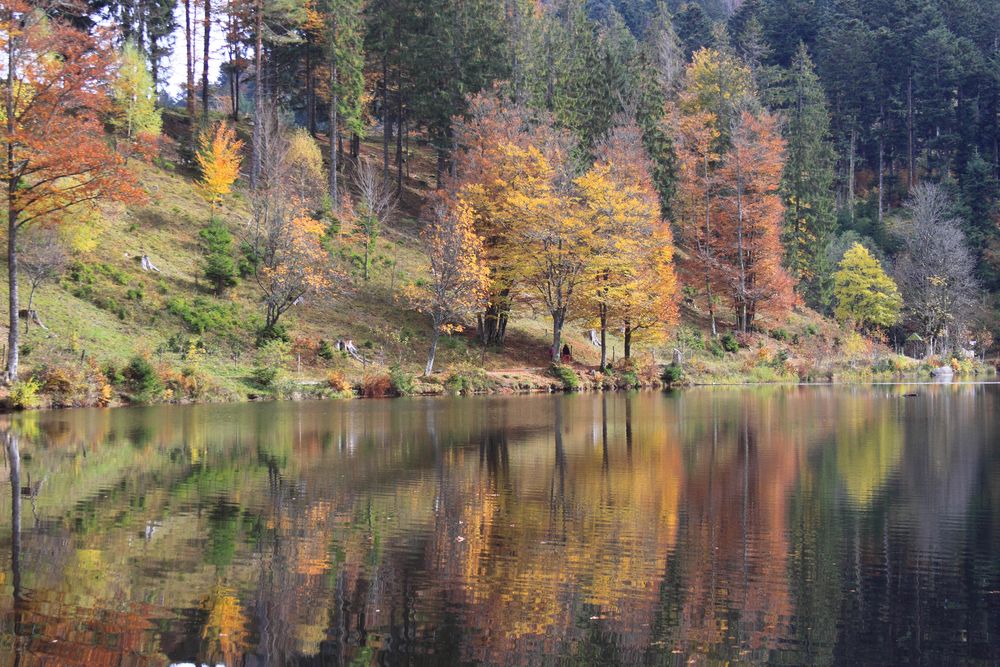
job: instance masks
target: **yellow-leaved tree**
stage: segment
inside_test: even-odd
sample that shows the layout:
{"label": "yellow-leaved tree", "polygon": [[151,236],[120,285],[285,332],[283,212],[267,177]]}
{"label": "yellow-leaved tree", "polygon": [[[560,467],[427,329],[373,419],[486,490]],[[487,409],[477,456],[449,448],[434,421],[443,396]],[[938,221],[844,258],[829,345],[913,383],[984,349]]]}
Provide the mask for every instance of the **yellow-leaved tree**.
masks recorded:
{"label": "yellow-leaved tree", "polygon": [[200,138],[200,145],[196,157],[201,173],[199,185],[204,195],[210,202],[210,217],[208,225],[200,232],[204,262],[204,272],[216,295],[222,295],[225,289],[236,284],[236,264],[233,258],[233,239],[230,231],[224,222],[216,218],[215,209],[222,197],[229,193],[238,177],[242,160],[241,151],[243,144],[236,136],[234,129],[227,123],[221,122],[211,131],[205,131]]}
{"label": "yellow-leaved tree", "polygon": [[621,117],[614,128],[596,145],[597,162],[585,176],[577,181],[583,203],[597,233],[601,246],[594,258],[593,310],[600,328],[601,367],[607,363],[607,327],[613,322],[624,333],[625,359],[630,358],[635,335],[642,331],[652,339],[662,336],[677,317],[677,283],[673,267],[673,242],[669,228],[660,217],[660,206],[652,175],[653,165],[643,145],[642,132],[633,118]]}
{"label": "yellow-leaved tree", "polygon": [[424,375],[430,375],[433,371],[439,337],[442,333],[449,334],[462,330],[462,326],[458,319],[481,308],[485,300],[489,284],[489,271],[484,260],[482,239],[475,232],[471,212],[467,206],[459,204],[454,207],[437,206],[433,214],[433,219],[424,234],[431,266],[431,282],[421,285],[410,285],[404,290],[408,300],[420,311],[430,315],[432,325],[431,340]]}
{"label": "yellow-leaved tree", "polygon": [[238,179],[242,160],[241,151],[244,143],[237,138],[235,129],[226,122],[219,122],[211,132],[205,132],[201,135],[199,149],[195,157],[202,175],[199,184],[210,203],[213,217],[215,208],[223,196],[230,193],[233,185]]}
{"label": "yellow-leaved tree", "polygon": [[889,327],[897,322],[903,302],[896,284],[883,270],[878,260],[861,243],[855,243],[843,256],[834,275],[835,317],[842,322],[851,322],[863,328],[874,327]]}

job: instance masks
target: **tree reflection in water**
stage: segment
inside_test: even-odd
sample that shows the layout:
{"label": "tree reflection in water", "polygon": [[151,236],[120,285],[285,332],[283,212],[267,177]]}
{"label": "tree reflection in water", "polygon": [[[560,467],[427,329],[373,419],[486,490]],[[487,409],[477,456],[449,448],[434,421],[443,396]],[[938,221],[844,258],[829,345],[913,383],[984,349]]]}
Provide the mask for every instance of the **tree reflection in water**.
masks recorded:
{"label": "tree reflection in water", "polygon": [[[993,628],[1000,627],[1000,530],[998,390],[997,386],[921,386],[917,399],[903,399],[908,387],[704,389],[681,392],[72,411],[7,416],[2,425],[9,479],[10,564],[2,573],[5,590],[0,652],[13,663],[86,664],[193,662],[236,664],[333,664],[410,661],[427,662],[658,664],[699,656],[714,660],[794,663],[1000,660]],[[30,498],[34,520],[21,526],[23,499]]]}

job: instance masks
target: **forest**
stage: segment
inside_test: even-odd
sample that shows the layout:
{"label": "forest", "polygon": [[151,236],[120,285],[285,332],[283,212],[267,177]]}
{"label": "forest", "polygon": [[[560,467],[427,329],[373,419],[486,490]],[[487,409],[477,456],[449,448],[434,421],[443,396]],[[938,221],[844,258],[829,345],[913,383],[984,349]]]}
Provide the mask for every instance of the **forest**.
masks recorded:
{"label": "forest", "polygon": [[[93,0],[76,2],[0,0],[2,184],[6,200],[8,339],[4,350],[11,405],[28,406],[41,392],[65,395],[69,404],[109,404],[119,393],[133,400],[198,399],[213,375],[240,375],[243,389],[273,390],[294,365],[297,379],[327,373],[326,386],[341,393],[410,393],[447,368],[458,390],[483,389],[483,372],[542,365],[569,389],[588,377],[598,384],[693,381],[719,360],[740,360],[734,373],[761,381],[832,379],[839,360],[860,376],[946,366],[967,373],[994,354],[1000,314],[1000,14],[988,0],[703,0],[683,3],[646,0]],[[55,316],[69,318],[78,301],[108,318],[107,330],[58,329],[35,294],[63,304]],[[370,339],[326,330],[326,316],[343,318],[342,331],[372,320]],[[181,90],[169,88],[175,68],[183,68]],[[180,193],[167,215],[164,190]]]}

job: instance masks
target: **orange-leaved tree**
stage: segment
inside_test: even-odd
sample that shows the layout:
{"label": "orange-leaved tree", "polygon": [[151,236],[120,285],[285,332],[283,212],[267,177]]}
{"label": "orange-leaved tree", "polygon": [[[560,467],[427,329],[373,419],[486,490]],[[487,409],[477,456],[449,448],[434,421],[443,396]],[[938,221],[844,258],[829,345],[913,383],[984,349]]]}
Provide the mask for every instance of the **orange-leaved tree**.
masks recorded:
{"label": "orange-leaved tree", "polygon": [[196,159],[201,172],[200,186],[210,204],[213,218],[215,208],[223,196],[229,193],[233,185],[239,177],[242,155],[243,142],[237,138],[234,128],[224,121],[217,124],[212,132],[207,131],[202,133]]}
{"label": "orange-leaved tree", "polygon": [[3,152],[0,180],[5,188],[7,208],[9,304],[9,331],[6,375],[9,382],[17,379],[19,363],[19,320],[17,235],[22,228],[37,222],[57,222],[66,212],[102,200],[134,201],[142,198],[142,193],[124,167],[124,159],[111,148],[102,121],[111,113],[111,98],[108,88],[116,61],[105,34],[87,35],[63,21],[48,17],[39,4],[22,0],[0,0],[0,48],[3,52],[2,106],[0,110],[0,148]]}
{"label": "orange-leaved tree", "polygon": [[481,307],[486,296],[489,284],[489,270],[484,261],[482,241],[475,231],[471,213],[467,206],[460,204],[452,208],[436,206],[431,223],[424,234],[431,266],[431,280],[428,284],[407,286],[405,293],[410,302],[420,311],[430,315],[432,326],[431,340],[424,375],[432,374],[440,334],[461,331],[461,324],[455,320]]}
{"label": "orange-leaved tree", "polygon": [[715,125],[716,116],[708,112],[692,111],[678,115],[676,125],[677,130],[676,143],[678,180],[674,209],[680,242],[685,252],[681,266],[686,284],[694,288],[703,295],[709,316],[712,335],[717,335],[715,304],[717,291],[714,287],[718,262],[718,206],[717,199],[718,181],[717,174],[719,155],[715,146],[718,135]]}
{"label": "orange-leaved tree", "polygon": [[784,143],[777,129],[774,117],[764,111],[756,115],[744,111],[733,122],[731,133],[731,146],[719,171],[720,179],[725,185],[720,197],[722,215],[720,228],[721,248],[720,277],[730,296],[738,329],[747,333],[757,315],[765,311],[778,315],[789,309],[794,299],[792,282],[782,265],[784,253],[780,239],[784,210],[779,190],[783,164]]}
{"label": "orange-leaved tree", "polygon": [[290,308],[310,293],[320,292],[329,288],[332,284],[331,274],[328,268],[329,256],[322,243],[326,228],[321,222],[304,215],[287,221],[278,232],[270,236],[267,243],[262,247],[261,266],[255,277],[265,301],[265,320],[263,333],[265,337],[274,331],[280,317]]}

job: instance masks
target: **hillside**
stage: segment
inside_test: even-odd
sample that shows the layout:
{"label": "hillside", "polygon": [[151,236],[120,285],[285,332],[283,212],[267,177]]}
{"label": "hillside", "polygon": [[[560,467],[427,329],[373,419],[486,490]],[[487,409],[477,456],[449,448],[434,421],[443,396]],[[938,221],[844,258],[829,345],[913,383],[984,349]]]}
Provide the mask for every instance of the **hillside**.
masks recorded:
{"label": "hillside", "polygon": [[[550,327],[547,315],[522,305],[516,307],[504,348],[482,350],[471,322],[463,332],[442,338],[434,377],[409,385],[425,362],[430,322],[401,301],[400,285],[427,278],[429,265],[420,237],[419,214],[433,176],[432,156],[419,147],[409,162],[405,190],[392,223],[379,237],[370,280],[363,281],[355,261],[362,248],[349,229],[342,229],[330,239],[331,257],[351,278],[333,287],[325,298],[305,301],[283,317],[290,334],[289,354],[284,360],[280,381],[263,387],[253,369],[276,362],[259,358],[254,335],[262,320],[262,306],[252,281],[242,280],[221,299],[212,295],[203,277],[203,257],[198,234],[209,218],[209,207],[190,172],[180,167],[176,151],[166,150],[151,163],[133,162],[130,167],[149,197],[141,206],[104,208],[98,221],[86,226],[87,247],[75,252],[61,280],[41,285],[33,302],[46,329],[31,324],[21,347],[26,370],[39,381],[45,405],[113,404],[130,401],[242,400],[271,396],[319,396],[335,394],[343,376],[359,393],[389,393],[389,376],[405,390],[420,392],[554,389],[576,382],[552,376],[547,358]],[[689,303],[682,308],[682,324],[657,344],[640,346],[632,367],[621,366],[622,341],[611,336],[611,358],[618,361],[616,374],[597,374],[599,350],[589,342],[587,322],[574,322],[565,333],[574,353],[574,368],[584,387],[657,381],[660,363],[669,362],[676,349],[683,354],[686,382],[824,381],[917,369],[916,363],[891,356],[886,348],[858,340],[851,344],[836,325],[801,307],[787,321],[759,323],[760,334],[712,342],[705,316]],[[237,189],[216,212],[238,239],[250,213],[245,192]],[[136,356],[150,360],[165,390],[144,396],[128,376],[127,366]],[[338,340],[353,341],[365,358],[365,364],[330,348]],[[141,256],[146,255],[158,271],[142,270]],[[362,153],[373,153],[380,147],[363,144]]]}

